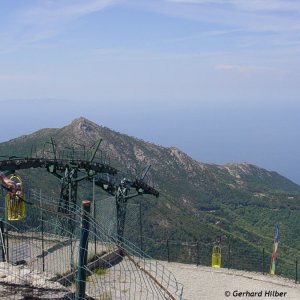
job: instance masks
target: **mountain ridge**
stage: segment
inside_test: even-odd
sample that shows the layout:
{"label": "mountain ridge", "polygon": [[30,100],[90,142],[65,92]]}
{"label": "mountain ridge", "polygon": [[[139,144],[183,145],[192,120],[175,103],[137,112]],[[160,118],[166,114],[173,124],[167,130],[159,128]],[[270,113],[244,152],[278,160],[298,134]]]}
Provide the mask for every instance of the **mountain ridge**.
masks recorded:
{"label": "mountain ridge", "polygon": [[[221,236],[225,236],[235,242],[236,251],[247,251],[256,255],[261,247],[271,250],[270,242],[273,238],[273,230],[275,223],[279,222],[281,230],[284,234],[281,239],[282,249],[284,244],[287,253],[284,257],[288,261],[289,255],[300,256],[300,238],[297,233],[300,229],[300,186],[288,179],[273,171],[269,171],[249,163],[219,165],[215,164],[208,164],[195,160],[176,147],[165,147],[115,131],[81,117],[75,119],[69,124],[61,128],[45,128],[37,131],[32,134],[20,137],[0,144],[0,155],[6,155],[10,152],[19,155],[27,156],[33,145],[40,149],[45,142],[52,136],[56,142],[58,147],[73,146],[78,149],[84,144],[87,148],[93,145],[95,141],[102,138],[101,151],[106,152],[110,155],[112,166],[135,175],[139,174],[146,165],[151,165],[148,179],[151,184],[160,191],[160,199],[154,200],[150,197],[142,197],[145,208],[144,231],[145,236],[154,237],[159,240],[174,239],[181,240],[200,241],[205,244],[210,243]],[[45,176],[44,188],[46,189],[53,185],[53,179],[39,172],[40,176]],[[153,256],[157,255],[150,243],[147,248]]]}
{"label": "mountain ridge", "polygon": [[[87,134],[87,135],[91,134],[95,130],[99,132],[99,129],[101,129],[101,133],[113,133],[134,139],[135,141],[144,143],[148,146],[153,146],[162,149],[170,151],[172,156],[175,156],[181,163],[183,158],[193,161],[201,167],[204,167],[205,165],[216,166],[220,168],[227,169],[228,173],[234,177],[238,177],[238,174],[231,174],[236,172],[239,168],[243,173],[247,173],[243,167],[244,165],[249,171],[249,167],[258,169],[279,175],[284,177],[275,171],[271,171],[254,164],[245,162],[237,163],[231,163],[231,162],[223,164],[207,163],[202,162],[195,159],[184,152],[175,146],[168,147],[156,144],[150,141],[146,141],[142,139],[122,133],[101,125],[96,124],[95,122],[91,121],[84,117],[78,117],[73,120],[70,124],[66,125],[61,128],[43,128],[32,133],[21,136],[2,143],[13,143],[22,140],[30,138],[35,138],[41,136],[53,134],[55,135],[58,131],[69,131],[69,127],[73,129],[73,134],[76,135]],[[292,182],[290,179],[286,178],[287,179]],[[293,182],[297,186],[299,185]]]}

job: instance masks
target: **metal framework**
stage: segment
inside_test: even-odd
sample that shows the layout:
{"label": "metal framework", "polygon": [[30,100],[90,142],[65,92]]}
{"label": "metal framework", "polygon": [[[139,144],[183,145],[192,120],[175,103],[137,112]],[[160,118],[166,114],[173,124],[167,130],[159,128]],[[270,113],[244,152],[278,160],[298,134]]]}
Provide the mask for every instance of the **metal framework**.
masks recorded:
{"label": "metal framework", "polygon": [[[107,157],[101,152],[100,160],[97,154],[102,140],[97,141],[93,147],[86,151],[86,147],[82,145],[83,150],[78,150],[71,148],[58,149],[55,140],[51,137],[49,142],[45,143],[41,156],[21,157],[10,157],[0,161],[0,170],[13,173],[17,170],[35,168],[44,168],[51,174],[58,178],[61,182],[61,186],[60,197],[58,205],[58,212],[65,213],[72,211],[74,206],[78,204],[77,194],[79,181],[87,180],[92,181],[95,177],[95,185],[101,187],[102,189],[115,197],[117,218],[117,234],[121,241],[123,240],[126,215],[127,201],[140,195],[147,194],[159,197],[159,192],[147,184],[144,180],[151,166],[147,167],[139,178],[129,179],[125,177],[116,169],[111,166]],[[67,225],[71,232],[74,226],[72,220],[68,219]],[[121,174],[121,178],[113,179],[117,174]]]}
{"label": "metal framework", "polygon": [[120,180],[113,182],[112,178],[108,176],[106,178],[99,176],[95,179],[95,184],[100,187],[104,190],[111,195],[115,197],[116,204],[117,220],[117,235],[122,244],[122,242],[124,235],[125,224],[127,203],[129,199],[145,194],[152,195],[159,198],[159,192],[144,182],[144,178],[145,178],[150,168],[150,164],[146,169],[143,174],[140,178],[136,178],[132,180],[124,177]]}

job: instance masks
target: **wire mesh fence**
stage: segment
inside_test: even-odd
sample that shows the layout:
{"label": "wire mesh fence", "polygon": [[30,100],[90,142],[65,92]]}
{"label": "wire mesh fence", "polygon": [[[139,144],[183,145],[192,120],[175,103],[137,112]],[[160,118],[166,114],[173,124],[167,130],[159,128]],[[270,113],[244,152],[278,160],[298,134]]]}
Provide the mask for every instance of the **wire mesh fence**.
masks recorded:
{"label": "wire mesh fence", "polygon": [[[74,205],[68,213],[61,213],[57,211],[57,200],[43,195],[40,191],[30,190],[26,198],[32,204],[28,204],[26,221],[8,221],[4,218],[0,221],[1,231],[0,252],[1,256],[0,269],[0,299],[132,299],[182,299],[183,288],[177,281],[174,275],[157,262],[148,256],[132,243],[124,239],[120,240],[116,233],[116,214],[110,202],[114,200],[110,197],[102,200],[101,209],[95,206],[95,210],[88,214],[89,228],[84,228],[82,221],[84,215],[81,207]],[[82,243],[82,236],[83,232],[88,233],[86,241]],[[84,284],[84,298],[79,295]],[[97,219],[92,217],[99,209]],[[7,215],[2,208],[1,216]],[[86,277],[82,277],[80,273],[84,273]]]}
{"label": "wire mesh fence", "polygon": [[[188,242],[169,240],[159,241],[144,237],[145,251],[158,260],[164,260],[170,262],[178,262],[186,264],[191,264],[207,266],[212,266],[212,252],[213,248],[212,244],[206,244],[199,242]],[[241,252],[241,249],[234,248],[234,244],[224,244],[220,246],[222,250],[221,259],[221,267],[231,269],[243,270],[257,272],[264,274],[269,274],[270,272],[271,254],[266,252],[264,248],[260,248],[255,251],[249,252],[246,250]],[[278,257],[276,261],[276,275],[292,279],[299,284],[298,265],[299,261],[297,257],[293,257],[289,260]]]}

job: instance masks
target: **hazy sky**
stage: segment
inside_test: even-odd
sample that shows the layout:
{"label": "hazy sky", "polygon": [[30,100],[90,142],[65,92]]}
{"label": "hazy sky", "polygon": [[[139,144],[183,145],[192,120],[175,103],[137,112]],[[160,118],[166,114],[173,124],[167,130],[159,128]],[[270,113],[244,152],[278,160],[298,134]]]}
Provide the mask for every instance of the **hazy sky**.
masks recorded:
{"label": "hazy sky", "polygon": [[0,95],[2,126],[0,142],[46,127],[60,127],[67,124],[76,117],[84,116],[101,125],[165,146],[176,146],[198,160],[211,163],[248,162],[276,171],[300,184],[300,142],[299,138],[300,86],[300,0],[82,0],[12,0],[0,2]]}

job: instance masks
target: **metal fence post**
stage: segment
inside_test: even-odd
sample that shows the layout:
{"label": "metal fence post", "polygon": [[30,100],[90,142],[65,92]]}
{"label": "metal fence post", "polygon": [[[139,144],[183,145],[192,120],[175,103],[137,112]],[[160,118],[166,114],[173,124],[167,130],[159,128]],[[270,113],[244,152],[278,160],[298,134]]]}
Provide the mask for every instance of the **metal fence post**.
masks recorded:
{"label": "metal fence post", "polygon": [[139,223],[140,227],[140,248],[143,252],[143,241],[142,230],[143,232],[142,227],[142,204],[140,200],[140,206],[139,204],[140,213],[139,211],[140,215],[140,223],[139,221],[140,225]]}
{"label": "metal fence post", "polygon": [[[6,222],[2,225],[4,225],[3,234],[3,239],[5,246],[5,252],[6,260],[8,263],[9,259],[9,244],[8,227],[9,226],[8,219],[8,209],[6,203],[6,198],[4,195],[4,208],[5,216],[4,221]],[[3,188],[2,191],[3,193]]]}
{"label": "metal fence post", "polygon": [[296,257],[295,264],[295,283],[299,282],[298,281],[298,260]]}
{"label": "metal fence post", "polygon": [[200,263],[200,259],[199,246],[199,242],[198,240],[196,245],[197,249],[197,265],[198,267]]}
{"label": "metal fence post", "polygon": [[4,219],[0,218],[0,235],[1,241],[0,239],[1,244],[2,260],[3,262],[6,261],[5,252],[6,247],[5,245],[5,241],[3,237],[4,231],[4,227],[3,220]]}
{"label": "metal fence post", "polygon": [[40,198],[41,214],[41,226],[42,242],[41,240],[42,244],[42,269],[44,273],[45,270],[45,261],[44,254],[45,256],[44,247],[44,223],[43,218],[42,201],[42,192],[40,188]]}
{"label": "metal fence post", "polygon": [[96,228],[95,224],[96,218],[96,210],[95,193],[95,175],[93,178],[93,215],[94,221],[93,225],[94,229],[94,250],[96,256],[97,250],[97,245]]}
{"label": "metal fence post", "polygon": [[6,261],[9,262],[9,231],[8,226],[7,213],[6,216],[6,221],[5,230],[6,246]]}
{"label": "metal fence post", "polygon": [[167,256],[168,262],[170,262],[170,258],[169,245],[169,238],[167,241]]}
{"label": "metal fence post", "polygon": [[229,239],[228,248],[228,269],[232,268],[231,267],[231,243]]}
{"label": "metal fence post", "polygon": [[[70,232],[70,266],[72,273],[74,270],[74,261],[73,244],[73,233],[74,233],[71,229]],[[68,209],[70,209],[70,206],[69,206],[72,202],[72,186],[70,181],[68,184],[69,201]],[[71,217],[68,222],[69,223],[71,219]],[[72,208],[73,210],[73,207]]]}
{"label": "metal fence post", "polygon": [[262,254],[262,273],[264,276],[265,270],[265,250],[263,247]]}
{"label": "metal fence post", "polygon": [[89,225],[90,225],[89,221],[90,206],[91,202],[87,200],[83,200],[85,201],[82,201],[82,214],[81,227],[80,238],[79,251],[78,264],[76,284],[76,295],[75,299],[78,300],[84,300],[85,298],[86,282],[86,269],[88,249],[88,245]]}

